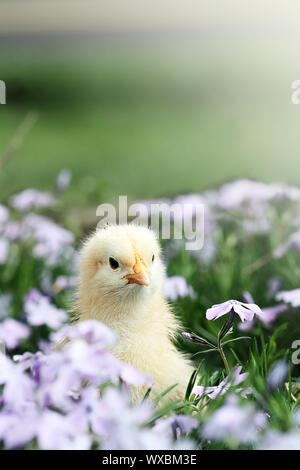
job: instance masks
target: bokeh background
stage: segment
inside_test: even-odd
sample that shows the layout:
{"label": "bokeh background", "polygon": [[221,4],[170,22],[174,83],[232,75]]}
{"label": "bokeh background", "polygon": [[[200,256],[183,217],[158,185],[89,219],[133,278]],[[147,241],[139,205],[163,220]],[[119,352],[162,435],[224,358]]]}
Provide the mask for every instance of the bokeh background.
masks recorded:
{"label": "bokeh background", "polygon": [[73,183],[68,195],[73,211],[87,205],[93,208],[104,200],[112,201],[120,194],[127,194],[131,199],[167,196],[206,189],[237,177],[247,177],[267,181],[283,181],[295,184],[300,182],[299,161],[299,135],[300,107],[291,103],[291,82],[299,77],[300,32],[299,23],[300,5],[292,1],[174,1],[114,0],[107,2],[88,0],[0,0],[0,78],[7,84],[7,104],[0,107],[0,196],[5,201],[9,195],[24,188],[50,189],[60,168],[70,168],[73,174]]}

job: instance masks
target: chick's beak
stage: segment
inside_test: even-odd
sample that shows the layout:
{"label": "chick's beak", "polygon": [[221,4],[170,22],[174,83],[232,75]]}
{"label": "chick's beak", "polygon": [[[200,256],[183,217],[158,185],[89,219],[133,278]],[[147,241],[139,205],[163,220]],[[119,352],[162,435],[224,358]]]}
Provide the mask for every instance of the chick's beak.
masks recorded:
{"label": "chick's beak", "polygon": [[149,272],[147,268],[138,255],[139,254],[135,254],[135,264],[133,267],[134,274],[129,274],[124,277],[128,280],[129,285],[130,284],[134,284],[133,283],[141,285],[149,286],[150,283]]}

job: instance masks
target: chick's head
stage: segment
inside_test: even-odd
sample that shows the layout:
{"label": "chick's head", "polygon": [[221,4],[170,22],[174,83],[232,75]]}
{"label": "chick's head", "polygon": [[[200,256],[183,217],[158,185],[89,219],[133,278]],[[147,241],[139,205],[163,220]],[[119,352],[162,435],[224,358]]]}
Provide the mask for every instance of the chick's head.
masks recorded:
{"label": "chick's head", "polygon": [[96,296],[115,297],[124,299],[143,298],[157,292],[162,292],[165,272],[160,256],[160,248],[154,232],[143,226],[131,225],[115,225],[100,229],[84,244],[81,254],[80,275],[80,286],[88,291],[90,295]]}

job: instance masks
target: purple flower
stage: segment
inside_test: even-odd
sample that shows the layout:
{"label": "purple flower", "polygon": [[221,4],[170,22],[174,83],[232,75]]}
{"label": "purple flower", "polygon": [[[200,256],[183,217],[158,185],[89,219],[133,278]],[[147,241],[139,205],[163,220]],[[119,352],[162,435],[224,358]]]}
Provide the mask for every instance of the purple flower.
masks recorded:
{"label": "purple flower", "polygon": [[55,185],[57,191],[61,193],[62,192],[66,190],[70,184],[72,178],[72,174],[71,170],[67,169],[62,169],[64,170],[61,170],[57,177]]}
{"label": "purple flower", "polygon": [[[98,444],[103,449],[193,449],[193,443],[182,437],[182,433],[188,432],[197,425],[197,421],[190,417],[182,416],[160,420],[159,425],[152,428],[145,426],[153,420],[154,410],[149,401],[132,406],[129,389],[120,390],[108,384],[113,382],[119,384],[118,378],[123,376],[130,385],[144,385],[141,375],[130,366],[119,361],[106,349],[105,344],[111,345],[116,335],[99,322],[91,320],[72,326],[73,339],[60,350],[52,350],[47,354],[38,353],[34,354],[28,353],[15,357],[15,363],[5,356],[1,362],[0,373],[0,385],[4,385],[1,397],[0,418],[0,440],[4,442],[5,448],[17,448],[29,443],[35,439],[40,449],[90,449],[93,442]],[[99,388],[100,384],[107,384],[100,395]]]}
{"label": "purple flower", "polygon": [[269,200],[272,196],[273,192],[270,185],[255,181],[245,179],[241,179],[226,184],[221,187],[218,194],[219,198],[218,202],[220,207],[226,210],[238,209],[262,202]]}
{"label": "purple flower", "polygon": [[9,201],[12,207],[18,210],[23,211],[28,211],[34,208],[44,208],[52,205],[55,200],[53,196],[49,193],[40,191],[33,189],[26,189],[20,193],[12,196]]}
{"label": "purple flower", "polygon": [[166,418],[162,418],[156,421],[154,428],[154,431],[169,435],[170,438],[175,437],[176,440],[181,437],[185,434],[188,434],[199,426],[199,422],[194,418],[190,416],[182,415],[177,415],[175,416],[171,416]]}
{"label": "purple flower", "polygon": [[87,436],[85,424],[81,422],[79,427],[78,419],[75,426],[72,414],[65,416],[59,414],[53,411],[47,410],[42,416],[38,427],[37,438],[40,447],[45,450],[86,450],[90,448],[91,444],[91,437]]}
{"label": "purple flower", "polygon": [[[63,358],[66,364],[72,364],[72,368],[76,376],[95,384],[96,383],[101,384],[111,380],[113,383],[117,383],[120,372],[120,367],[121,363],[107,351],[103,350],[101,346],[87,344],[87,342],[81,339],[72,340],[63,347],[64,353]],[[66,370],[69,368],[66,365]]]}
{"label": "purple flower", "polygon": [[282,301],[288,304],[290,304],[295,308],[300,306],[300,288],[296,289],[288,291],[284,291],[278,292],[278,294],[276,296],[276,300]]}
{"label": "purple flower", "polygon": [[184,339],[192,341],[193,339],[193,335],[191,333],[187,332],[181,332],[181,334]]}
{"label": "purple flower", "polygon": [[68,318],[67,313],[63,310],[58,308],[51,304],[49,298],[42,295],[36,289],[32,289],[26,297],[24,303],[24,309],[27,316],[28,323],[34,326],[46,325],[53,329],[58,329]]}
{"label": "purple flower", "polygon": [[226,184],[221,187],[218,193],[218,201],[219,206],[227,210],[243,208],[269,202],[273,200],[282,200],[286,199],[292,201],[299,202],[300,198],[300,192],[299,188],[282,184],[267,184],[257,181],[245,179],[241,179]]}
{"label": "purple flower", "polygon": [[170,277],[165,280],[164,291],[166,297],[172,301],[176,301],[178,298],[183,297],[189,296],[193,298],[195,297],[195,293],[192,287],[188,285],[185,279],[181,276],[173,276],[171,277]]}
{"label": "purple flower", "polygon": [[[280,305],[277,305],[265,308],[262,309],[262,315],[258,317],[262,322],[264,325],[268,326],[275,321],[280,314],[286,312],[288,309],[287,305],[282,304],[278,304]],[[254,325],[255,324],[255,320],[254,319],[251,321],[246,321],[243,323],[239,323],[238,328],[242,331],[247,331],[251,329]]]}
{"label": "purple flower", "polygon": [[57,343],[58,343],[67,338],[71,340],[80,339],[84,339],[87,343],[91,344],[95,344],[103,348],[108,348],[114,345],[118,341],[118,337],[116,333],[104,324],[97,320],[90,320],[82,321],[75,324],[66,326],[62,328],[57,332],[52,335],[52,340]]}
{"label": "purple flower", "polygon": [[0,340],[6,345],[7,349],[12,349],[16,348],[19,344],[21,340],[28,338],[30,334],[30,328],[27,326],[13,319],[9,318],[0,323]]}
{"label": "purple flower", "polygon": [[11,220],[7,222],[4,228],[3,233],[4,237],[5,237],[10,240],[16,240],[21,238],[22,234],[22,225],[20,222]]}
{"label": "purple flower", "polygon": [[273,391],[280,387],[283,384],[287,377],[289,369],[288,363],[283,360],[278,360],[272,368],[268,376],[267,382],[270,390]]}
{"label": "purple flower", "polygon": [[285,433],[281,433],[276,431],[268,431],[264,437],[262,442],[259,446],[259,450],[300,450],[300,431],[297,429],[293,429],[290,431]]}
{"label": "purple flower", "polygon": [[120,376],[125,383],[131,384],[137,387],[139,387],[146,384],[148,388],[152,388],[153,386],[153,379],[149,376],[139,371],[129,364],[124,363],[121,368],[120,375]]}
{"label": "purple flower", "polygon": [[[139,403],[130,407],[130,398],[128,394],[123,391],[119,391],[114,388],[110,387],[105,390],[100,404],[96,405],[91,414],[91,426],[94,433],[102,438],[102,448],[112,450],[140,450],[193,449],[193,445],[191,441],[180,439],[174,442],[170,434],[165,432],[166,427],[170,429],[170,420],[166,423],[165,427],[161,422],[159,426],[152,429],[144,427],[145,423],[151,420],[153,416],[153,407],[147,402]],[[186,429],[191,426],[187,419],[185,423]]]}
{"label": "purple flower", "polygon": [[268,282],[268,295],[273,297],[279,290],[280,288],[281,282],[279,278],[277,277],[272,277]]}
{"label": "purple flower", "polygon": [[105,350],[114,345],[117,339],[117,335],[102,323],[96,320],[88,320],[75,325],[63,328],[52,336],[55,342],[59,342],[68,337],[71,341],[64,346],[64,353],[68,361],[74,363],[74,371],[94,383],[103,383],[107,380],[117,384],[119,377],[127,384],[138,387],[145,385],[152,388],[153,382],[151,377],[137,370],[130,365],[122,362]]}
{"label": "purple flower", "polygon": [[237,301],[238,300],[230,300],[223,303],[214,305],[206,311],[206,319],[211,320],[217,319],[224,315],[228,313],[233,309],[239,316],[242,322],[246,320],[251,321],[255,314],[260,315],[262,314],[260,307],[253,303],[250,304]]}
{"label": "purple flower", "polygon": [[[279,315],[287,310],[287,306],[283,304],[276,305],[262,309],[262,314],[254,318],[250,321],[246,321],[238,325],[238,328],[242,331],[247,331],[253,328],[256,322],[256,318],[260,319],[264,325],[268,326],[277,319],[278,315]],[[248,303],[254,303],[253,298],[249,292],[245,292],[243,295],[245,299]]]}
{"label": "purple flower", "polygon": [[[73,253],[73,248],[70,246],[74,243],[74,238],[73,234],[56,224],[51,219],[35,214],[29,214],[22,220],[23,237],[24,239],[33,238],[36,242],[33,252],[34,256],[38,258],[45,258],[49,264],[58,264],[68,255],[70,258]],[[67,252],[71,247],[71,251]]]}
{"label": "purple flower", "polygon": [[275,306],[269,307],[262,309],[263,314],[260,318],[260,319],[265,325],[269,325],[271,323],[275,321],[280,314],[285,312],[288,308],[285,304],[280,304]]}
{"label": "purple flower", "polygon": [[34,409],[26,412],[2,412],[0,415],[0,440],[3,440],[5,447],[9,449],[19,448],[34,439],[38,426],[39,421],[39,417]]}
{"label": "purple flower", "polygon": [[35,388],[35,384],[27,374],[24,374],[22,367],[13,363],[5,356],[1,358],[0,383],[4,385],[2,396],[2,401],[4,405],[3,411],[14,412],[18,413],[25,410],[33,408],[33,399]]}
{"label": "purple flower", "polygon": [[57,277],[53,286],[54,291],[56,292],[60,292],[61,290],[68,289],[72,288],[76,286],[77,278],[74,276],[64,276],[62,275]]}
{"label": "purple flower", "polygon": [[[231,387],[236,386],[243,382],[248,377],[248,373],[241,373],[242,367],[238,365],[235,369],[232,374],[227,377],[217,386],[213,386],[207,387],[196,385],[193,389],[192,393],[196,395],[199,398],[206,394],[210,399],[215,399],[226,394]],[[249,389],[243,390],[238,388],[238,392],[243,391],[242,396],[249,394]]]}
{"label": "purple flower", "polygon": [[217,441],[226,440],[233,440],[237,442],[246,444],[256,441],[259,435],[259,431],[265,426],[266,421],[266,417],[264,413],[256,411],[251,405],[243,406],[239,405],[236,396],[229,396],[224,405],[212,414],[204,425],[203,430],[203,438],[210,439]]}

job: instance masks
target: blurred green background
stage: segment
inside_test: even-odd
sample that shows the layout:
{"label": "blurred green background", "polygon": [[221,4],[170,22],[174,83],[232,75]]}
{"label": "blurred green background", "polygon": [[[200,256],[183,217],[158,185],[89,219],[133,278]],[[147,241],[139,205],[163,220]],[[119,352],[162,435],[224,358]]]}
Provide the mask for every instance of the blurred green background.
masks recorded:
{"label": "blurred green background", "polygon": [[[67,31],[62,20],[58,31],[50,26],[44,31],[45,17],[14,23],[14,15],[7,2],[0,2],[6,5],[7,22],[2,15],[2,24],[6,29],[0,38],[0,78],[7,84],[7,104],[0,106],[1,139],[0,144],[0,197],[5,200],[8,195],[26,187],[50,189],[60,168],[70,168],[74,174],[70,198],[75,203],[85,196],[94,204],[105,198],[111,200],[121,194],[141,198],[173,195],[183,192],[198,191],[237,177],[246,177],[299,184],[299,127],[300,107],[291,103],[291,82],[299,77],[297,62],[299,37],[292,12],[287,16],[274,9],[270,16],[267,8],[260,16],[259,4],[254,2],[251,15],[236,5],[233,13],[222,7],[219,11],[210,10],[208,4],[204,8],[197,24],[172,22],[172,11],[167,22],[156,26],[155,19],[143,26],[145,20],[142,11],[134,24],[119,25],[120,13],[117,8],[106,29],[103,17],[99,30]],[[15,151],[9,151],[19,127],[33,117],[34,124]],[[11,4],[22,6],[15,0]]]}

